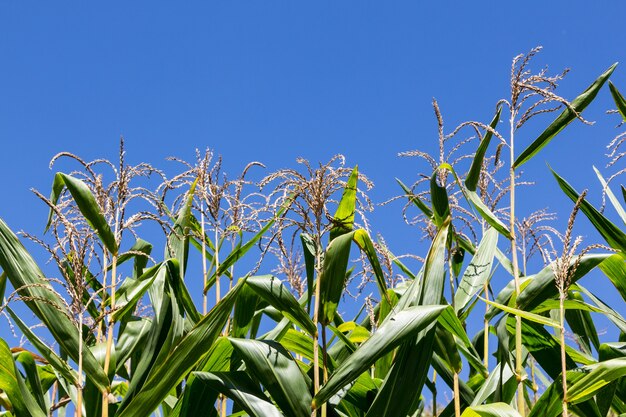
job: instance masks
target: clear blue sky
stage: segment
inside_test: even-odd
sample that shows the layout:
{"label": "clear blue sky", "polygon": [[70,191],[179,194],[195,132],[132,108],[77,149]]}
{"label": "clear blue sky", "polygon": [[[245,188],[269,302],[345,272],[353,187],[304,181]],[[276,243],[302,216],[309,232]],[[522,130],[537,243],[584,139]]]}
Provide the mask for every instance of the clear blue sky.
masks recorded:
{"label": "clear blue sky", "polygon": [[[539,44],[545,47],[536,64],[548,64],[554,72],[572,67],[559,93],[572,99],[613,62],[622,61],[612,80],[626,92],[626,3],[619,1],[595,2],[416,2],[327,1],[187,2],[179,4],[156,2],[112,2],[105,6],[75,2],[32,3],[13,1],[0,4],[0,171],[3,187],[0,215],[14,230],[40,231],[44,224],[45,208],[28,190],[33,186],[47,193],[54,173],[47,168],[52,154],[67,150],[88,158],[115,157],[120,134],[126,138],[128,160],[165,166],[164,157],[176,155],[191,159],[195,148],[210,147],[224,156],[227,171],[236,171],[252,160],[262,161],[271,169],[294,167],[296,156],[324,162],[333,154],[342,153],[377,183],[373,197],[378,203],[397,193],[394,176],[411,183],[420,167],[415,160],[397,158],[397,153],[408,149],[436,150],[436,125],[430,105],[432,97],[438,98],[449,128],[466,119],[490,120],[497,100],[508,95],[510,58]],[[524,169],[535,179],[547,175],[546,160],[579,189],[591,187],[591,199],[599,202],[600,188],[590,165],[605,166],[604,147],[615,134],[617,119],[603,115],[612,105],[606,89],[585,115],[598,123],[595,128],[570,127]],[[400,204],[380,208],[374,218],[374,229],[383,233],[401,251],[418,251],[416,232],[400,223]],[[530,206],[568,213],[571,206],[550,177],[533,191]],[[589,228],[581,228],[590,244],[601,239]],[[521,141],[533,140],[538,131],[527,130]]]}

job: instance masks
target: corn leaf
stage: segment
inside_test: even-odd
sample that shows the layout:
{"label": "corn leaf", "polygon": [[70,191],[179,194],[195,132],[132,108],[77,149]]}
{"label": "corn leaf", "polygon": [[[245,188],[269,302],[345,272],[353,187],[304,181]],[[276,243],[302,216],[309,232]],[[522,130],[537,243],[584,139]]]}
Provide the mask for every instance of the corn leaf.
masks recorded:
{"label": "corn leaf", "polygon": [[334,318],[347,278],[347,270],[352,242],[355,232],[348,232],[350,233],[340,235],[330,242],[325,253],[322,272],[319,278],[320,292],[320,309],[322,313],[320,321],[323,325],[328,325]]}
{"label": "corn leaf", "polygon": [[120,417],[140,417],[150,413],[158,407],[168,394],[196,365],[208,352],[227,322],[238,293],[245,280],[241,280],[207,315],[203,317],[179,343],[171,349],[170,353],[164,357],[159,355],[147,376],[145,383],[130,403],[117,414]]}
{"label": "corn leaf", "polygon": [[497,248],[498,234],[494,228],[490,228],[485,231],[482,239],[477,248],[476,253],[467,267],[458,286],[454,299],[454,307],[457,313],[463,310],[474,296],[483,289],[491,274],[491,270],[496,248]]}
{"label": "corn leaf", "polygon": [[343,234],[351,232],[353,230],[356,207],[356,197],[358,177],[358,166],[355,166],[347,182],[337,209],[333,218],[333,226],[330,232],[330,241]]}
{"label": "corn leaf", "polygon": [[309,383],[292,357],[282,346],[275,342],[240,339],[230,339],[232,345],[245,362],[248,373],[255,375],[255,380],[261,383],[282,411],[287,415],[297,417],[309,417],[311,413],[311,396],[309,390]]}
{"label": "corn leaf", "polygon": [[[493,134],[492,130],[487,130],[481,141],[474,157],[469,171],[465,179],[465,185],[469,191],[475,191],[479,180],[485,154]],[[500,118],[502,107],[499,105],[496,113],[490,124],[491,129],[495,130]]]}
{"label": "corn leaf", "polygon": [[504,403],[491,403],[493,404],[478,405],[469,407],[465,409],[461,416],[462,417],[521,417],[518,411],[513,408],[509,405]]}
{"label": "corn leaf", "polygon": [[[6,273],[13,287],[18,289],[19,295],[25,299],[25,303],[30,309],[43,323],[63,349],[74,361],[78,362],[79,350],[79,334],[78,330],[70,318],[71,314],[66,308],[59,295],[54,291],[49,282],[44,279],[43,273],[18,239],[8,227],[4,221],[0,220],[0,266]],[[101,391],[107,389],[109,382],[102,368],[88,350],[83,350],[83,366],[86,374]]]}
{"label": "corn leaf", "polygon": [[247,278],[246,285],[249,287],[260,297],[272,306],[281,312],[285,317],[289,318],[292,322],[308,332],[312,337],[316,332],[316,327],[310,317],[303,309],[284,283],[279,279],[270,275],[256,276]]}
{"label": "corn leaf", "polygon": [[239,371],[237,372],[217,372],[213,373],[201,372],[196,372],[195,375],[198,380],[227,397],[233,400],[242,409],[251,416],[256,417],[283,417],[283,414],[270,402],[266,398],[257,383],[252,380],[245,372]]}
{"label": "corn leaf", "polygon": [[[50,201],[56,205],[64,187],[67,188],[78,207],[90,226],[95,230],[107,249],[111,254],[116,255],[118,250],[116,239],[102,212],[102,210],[87,185],[82,181],[71,176],[61,173],[57,173],[54,179]],[[47,231],[51,224],[54,210],[50,209],[48,220],[45,230]]]}
{"label": "corn leaf", "polygon": [[626,121],[626,101],[622,95],[610,80],[609,83],[609,88],[617,108],[624,121]]}
{"label": "corn leaf", "polygon": [[378,359],[395,348],[405,340],[415,335],[421,330],[432,324],[446,307],[441,305],[411,307],[390,316],[370,338],[366,341],[345,361],[339,365],[331,375],[327,383],[323,385],[313,400],[313,407],[318,408],[341,389],[355,380],[359,375],[367,370]]}
{"label": "corn leaf", "polygon": [[552,140],[557,134],[576,118],[576,113],[580,113],[592,102],[603,85],[612,74],[617,64],[611,66],[582,93],[571,102],[571,108],[567,107],[545,130],[541,135],[518,156],[513,165],[514,169],[519,167],[530,159]]}

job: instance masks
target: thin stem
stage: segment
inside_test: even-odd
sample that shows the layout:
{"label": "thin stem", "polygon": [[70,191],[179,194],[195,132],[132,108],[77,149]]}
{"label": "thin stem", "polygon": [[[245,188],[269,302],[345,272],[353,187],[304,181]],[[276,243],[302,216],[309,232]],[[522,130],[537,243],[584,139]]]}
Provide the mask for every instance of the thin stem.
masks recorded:
{"label": "thin stem", "polygon": [[[483,340],[483,361],[484,365],[487,370],[489,369],[489,321],[487,318],[487,314],[489,310],[489,304],[485,303],[484,331]],[[488,283],[484,283],[484,297],[488,302],[489,299]]]}
{"label": "thin stem", "polygon": [[215,243],[214,241],[215,248],[214,253],[216,273],[216,280],[215,284],[216,288],[216,303],[219,303],[221,296],[220,284],[219,265],[220,265],[219,260],[219,234],[217,225],[216,224],[214,235]]}
{"label": "thin stem", "polygon": [[[319,342],[318,340],[319,336],[318,331],[319,313],[320,283],[319,283],[321,268],[321,241],[318,227],[318,233],[316,237],[316,264],[317,280],[315,284],[314,311],[313,318],[313,322],[315,326],[315,333],[313,339],[313,360],[314,396],[319,390],[320,385],[319,376]],[[316,409],[312,413],[312,417],[316,417]]]}
{"label": "thin stem", "polygon": [[455,372],[454,375],[454,379],[453,383],[454,387],[454,401],[455,413],[455,417],[460,417],[461,415],[460,399],[459,390],[459,376],[457,372]]}
{"label": "thin stem", "polygon": [[562,407],[563,413],[563,417],[568,417],[567,394],[567,380],[566,375],[567,371],[566,362],[566,353],[565,336],[564,317],[565,313],[564,311],[565,291],[561,290],[559,300],[560,324],[560,332],[561,354],[562,385],[563,389]]}
{"label": "thin stem", "polygon": [[[104,365],[104,372],[107,376],[109,370],[111,354],[113,342],[113,335],[115,323],[113,317],[113,313],[115,309],[116,297],[116,282],[117,254],[115,254],[112,259],[111,288],[110,307],[109,312],[105,358]],[[109,391],[105,390],[103,393],[102,406],[102,417],[108,417],[108,403]]]}
{"label": "thin stem", "polygon": [[[326,383],[328,379],[327,357],[327,353],[326,330],[326,326],[322,325],[322,343],[323,365],[323,383]],[[322,417],[326,417],[327,411],[326,402],[321,407]]]}
{"label": "thin stem", "polygon": [[[77,396],[77,400],[75,414],[76,417],[82,417],[83,383],[82,377],[83,365],[83,317],[82,312],[79,315],[79,348],[78,365]],[[56,391],[56,384],[55,389]]]}
{"label": "thin stem", "polygon": [[[202,200],[200,207],[201,225],[201,233],[202,257],[203,279],[203,289],[206,289],[208,277],[207,276],[206,251],[205,232],[205,227],[204,204]],[[206,291],[203,291],[203,315],[206,315],[207,311],[207,295]]]}
{"label": "thin stem", "polygon": [[[514,107],[511,112],[510,123],[510,212],[510,233],[512,258],[513,272],[515,284],[515,291],[516,301],[520,291],[520,284],[515,227],[515,171],[513,165],[515,160],[514,145],[515,119],[516,112]],[[525,413],[524,384],[523,386],[522,342],[521,323],[521,316],[516,315],[515,335],[516,365],[516,376],[518,381],[517,400],[518,412],[524,417]]]}
{"label": "thin stem", "polygon": [[434,389],[433,393],[432,404],[433,416],[437,416],[437,395],[436,384],[437,374],[436,370],[433,370],[433,383]]}

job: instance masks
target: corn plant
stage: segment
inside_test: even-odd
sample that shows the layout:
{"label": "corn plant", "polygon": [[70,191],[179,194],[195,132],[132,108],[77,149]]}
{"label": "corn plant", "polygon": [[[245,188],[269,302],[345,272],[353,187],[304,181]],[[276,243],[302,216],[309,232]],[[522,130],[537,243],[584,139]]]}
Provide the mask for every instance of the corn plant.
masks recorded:
{"label": "corn plant", "polygon": [[[626,300],[626,234],[599,209],[554,171],[555,183],[574,204],[566,230],[562,233],[551,223],[555,215],[541,207],[523,217],[517,207],[519,186],[529,184],[519,169],[575,120],[589,125],[582,115],[616,68],[614,64],[572,101],[559,96],[556,89],[566,72],[555,75],[531,70],[538,48],[512,60],[510,97],[497,103],[489,122],[467,121],[448,131],[440,105],[433,100],[439,150],[435,156],[416,150],[401,153],[427,162],[427,170],[408,186],[398,180],[405,204],[401,211],[408,223],[417,224],[429,247],[424,254],[409,254],[419,261],[417,267],[394,255],[381,236],[374,241],[366,213],[374,207],[366,194],[373,184],[356,166],[348,167],[340,154],[319,166],[300,158],[297,168],[278,170],[255,182],[261,163],[250,163],[233,180],[223,173],[222,160],[210,151],[199,153],[192,164],[175,158],[184,169],[170,177],[148,164],[128,165],[121,144],[119,162],[87,161],[68,153],[58,154],[78,164],[79,170],[55,174],[49,198],[35,192],[49,210],[45,236],[23,233],[46,250],[59,275],[43,271],[14,232],[0,220],[0,310],[29,343],[15,346],[0,340],[0,416],[203,416],[399,416],[603,416],[626,413],[626,349],[622,340],[603,342],[591,314],[601,314],[626,335],[626,319],[585,286],[583,278],[597,268]],[[609,145],[609,168],[618,170],[606,178],[596,169],[604,197],[625,224],[625,206],[610,188],[625,171],[618,166],[625,140],[621,133]],[[604,241],[580,249],[582,241],[574,237],[575,217],[586,216]],[[527,141],[527,122],[559,113],[535,140]],[[626,102],[613,83],[609,87],[619,115],[626,121]],[[26,306],[45,328],[43,332],[27,324],[21,312]],[[440,404],[442,386],[453,393],[447,404]],[[363,285],[370,285],[373,294],[364,297]],[[354,308],[353,289],[362,308]],[[162,234],[146,233],[151,224]]]}

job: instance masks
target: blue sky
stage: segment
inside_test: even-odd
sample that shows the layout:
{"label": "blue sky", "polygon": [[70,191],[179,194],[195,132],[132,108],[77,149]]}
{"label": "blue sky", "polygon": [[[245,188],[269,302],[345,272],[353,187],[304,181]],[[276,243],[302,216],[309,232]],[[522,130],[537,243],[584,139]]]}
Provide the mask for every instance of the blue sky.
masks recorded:
{"label": "blue sky", "polygon": [[[47,194],[53,177],[47,163],[56,152],[69,151],[89,159],[101,157],[115,158],[120,134],[126,138],[128,160],[166,166],[165,157],[172,155],[192,159],[195,148],[211,148],[224,157],[226,171],[237,172],[250,160],[262,161],[271,170],[295,166],[296,156],[323,162],[338,152],[346,155],[348,165],[357,164],[377,184],[372,196],[377,203],[399,193],[394,180],[395,176],[410,183],[424,167],[415,160],[397,158],[397,152],[413,149],[436,151],[436,124],[430,104],[433,97],[438,98],[449,128],[466,119],[489,121],[497,101],[508,94],[511,57],[538,45],[545,46],[534,68],[548,64],[553,72],[573,68],[558,93],[572,99],[613,62],[622,61],[612,80],[626,92],[626,3],[615,1],[598,3],[582,2],[423,2],[401,1],[386,4],[375,2],[187,2],[183,4],[139,2],[112,2],[106,6],[74,2],[36,4],[4,1],[0,7],[0,174],[4,180],[0,215],[15,230],[39,231],[43,228],[46,209],[28,190],[33,186]],[[604,147],[616,134],[617,119],[603,113],[613,106],[606,89],[584,115],[597,122],[596,127],[571,126],[524,168],[530,179],[544,179],[527,197],[527,207],[545,208],[562,213],[561,226],[572,205],[547,175],[546,161],[579,189],[590,188],[590,199],[598,203],[601,189],[590,166],[604,167]],[[417,231],[402,225],[399,204],[379,208],[373,218],[373,230],[382,232],[399,251],[426,252],[417,243]],[[520,143],[529,143],[540,131],[541,124],[520,134]],[[580,230],[591,244],[601,239],[583,223]]]}

